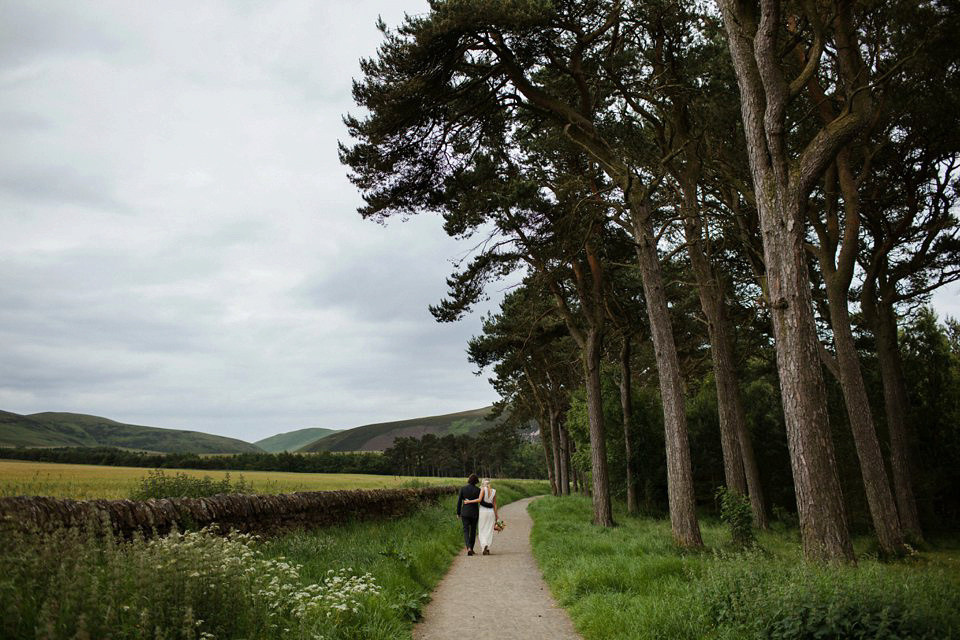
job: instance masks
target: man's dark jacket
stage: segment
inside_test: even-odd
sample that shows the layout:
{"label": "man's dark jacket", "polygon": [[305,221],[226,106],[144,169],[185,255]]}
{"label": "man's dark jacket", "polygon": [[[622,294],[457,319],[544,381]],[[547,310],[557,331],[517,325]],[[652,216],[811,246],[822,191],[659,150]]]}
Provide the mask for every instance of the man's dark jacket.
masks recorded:
{"label": "man's dark jacket", "polygon": [[466,518],[479,518],[479,510],[478,503],[463,504],[463,500],[474,500],[480,496],[480,489],[475,485],[467,484],[461,488],[458,497],[456,511],[458,516]]}

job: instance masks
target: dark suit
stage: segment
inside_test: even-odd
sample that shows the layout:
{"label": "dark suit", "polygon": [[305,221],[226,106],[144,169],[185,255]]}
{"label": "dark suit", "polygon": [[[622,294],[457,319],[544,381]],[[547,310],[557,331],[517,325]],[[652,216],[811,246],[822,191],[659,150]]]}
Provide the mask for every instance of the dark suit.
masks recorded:
{"label": "dark suit", "polygon": [[456,511],[461,520],[464,534],[465,545],[468,549],[473,550],[476,538],[479,515],[479,510],[478,503],[467,504],[463,504],[463,500],[474,500],[480,496],[480,489],[475,485],[468,484],[461,488],[458,497]]}

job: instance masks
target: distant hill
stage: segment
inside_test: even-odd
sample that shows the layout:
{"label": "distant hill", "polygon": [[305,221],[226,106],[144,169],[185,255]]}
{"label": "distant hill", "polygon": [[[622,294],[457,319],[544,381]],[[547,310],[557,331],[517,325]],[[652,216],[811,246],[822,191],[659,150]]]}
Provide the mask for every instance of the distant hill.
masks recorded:
{"label": "distant hill", "polygon": [[334,429],[316,428],[305,428],[289,432],[282,433],[254,442],[255,445],[268,452],[275,453],[287,451],[295,451],[319,439],[338,432]]}
{"label": "distant hill", "polygon": [[418,438],[428,433],[440,436],[451,434],[474,434],[499,423],[484,419],[493,411],[492,406],[479,409],[450,414],[366,425],[339,431],[315,441],[298,450],[302,452],[335,451],[381,451],[390,447],[397,437],[413,437]]}
{"label": "distant hill", "polygon": [[0,410],[0,446],[47,447],[61,446],[70,447],[89,447],[106,446],[166,453],[248,453],[263,452],[258,446],[237,439],[197,432],[120,423],[106,418],[82,414],[50,412],[24,415]]}

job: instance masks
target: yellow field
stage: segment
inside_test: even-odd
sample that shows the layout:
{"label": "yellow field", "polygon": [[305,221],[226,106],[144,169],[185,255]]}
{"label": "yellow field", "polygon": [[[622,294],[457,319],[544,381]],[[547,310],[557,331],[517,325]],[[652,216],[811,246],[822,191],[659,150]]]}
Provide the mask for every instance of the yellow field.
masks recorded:
{"label": "yellow field", "polygon": [[[145,468],[65,464],[26,461],[0,460],[0,496],[30,495],[80,499],[104,498],[109,499],[126,498],[148,472]],[[164,469],[165,473],[171,474],[181,471],[197,477],[209,476],[219,481],[228,472],[235,481],[240,475],[257,491],[263,493],[287,493],[297,491],[310,491],[365,488],[387,488],[400,486],[415,479],[410,477],[357,474],[335,474],[246,471],[186,470]],[[415,478],[420,482],[432,484],[461,484],[463,478]]]}

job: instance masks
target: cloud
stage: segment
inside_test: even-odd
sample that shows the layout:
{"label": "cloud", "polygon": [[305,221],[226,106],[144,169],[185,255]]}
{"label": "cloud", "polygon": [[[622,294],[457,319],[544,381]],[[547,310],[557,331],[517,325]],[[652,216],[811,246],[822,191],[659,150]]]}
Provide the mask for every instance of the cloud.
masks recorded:
{"label": "cloud", "polygon": [[64,410],[92,413],[136,423],[203,430],[252,440],[303,426],[343,426],[479,407],[493,400],[495,394],[472,371],[463,354],[467,338],[480,329],[478,318],[459,325],[437,325],[425,308],[442,297],[450,260],[465,249],[444,235],[436,218],[422,218],[385,227],[362,221],[355,211],[360,201],[337,158],[336,141],[345,137],[340,116],[351,108],[350,81],[361,57],[374,55],[380,36],[374,25],[379,14],[395,24],[404,11],[425,11],[425,3],[362,2],[345,5],[299,0],[279,3],[175,2],[146,6],[122,2],[0,2],[0,275],[0,408],[21,412]]}

